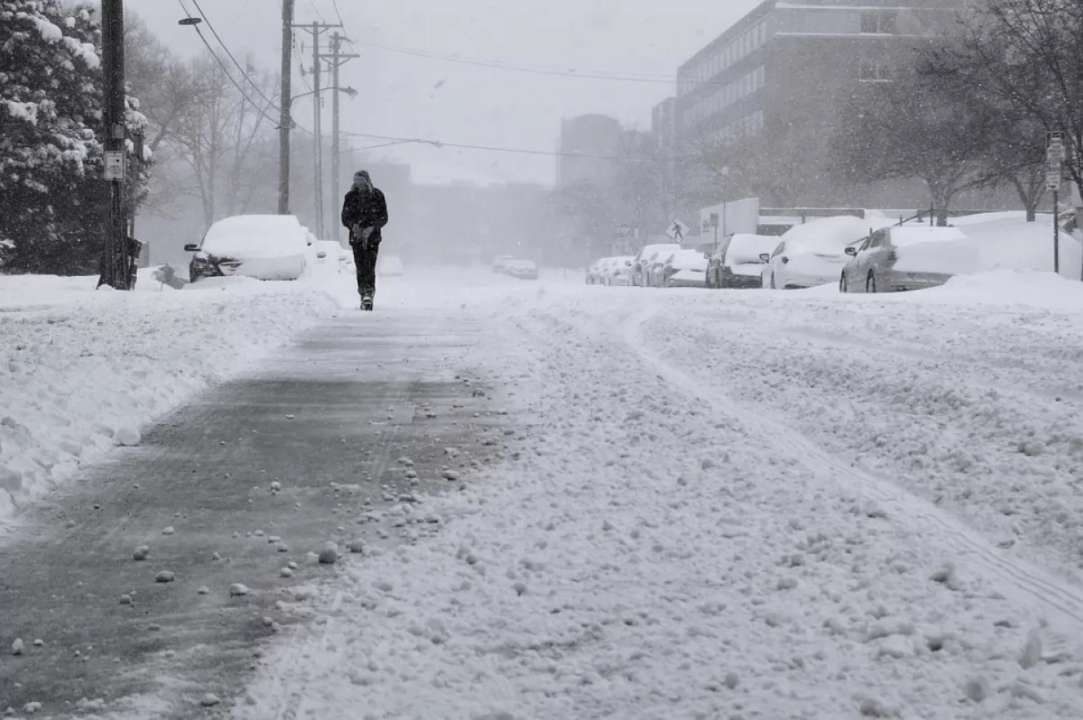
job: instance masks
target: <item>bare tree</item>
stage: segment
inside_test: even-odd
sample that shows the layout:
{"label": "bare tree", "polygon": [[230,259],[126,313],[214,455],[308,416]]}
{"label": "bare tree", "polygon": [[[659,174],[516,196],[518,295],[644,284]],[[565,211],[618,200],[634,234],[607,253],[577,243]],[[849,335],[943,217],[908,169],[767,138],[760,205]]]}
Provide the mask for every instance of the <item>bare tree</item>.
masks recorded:
{"label": "bare tree", "polygon": [[999,174],[986,162],[996,117],[953,90],[952,84],[935,75],[921,72],[916,67],[889,83],[869,83],[853,95],[841,116],[839,130],[831,142],[836,175],[851,182],[917,178],[924,182],[939,223],[946,226],[951,202],[962,191],[995,183]]}
{"label": "bare tree", "polygon": [[238,91],[225,71],[212,60],[196,60],[191,69],[192,76],[198,78],[195,100],[178,117],[174,140],[180,155],[192,171],[203,209],[205,223],[209,225],[219,217],[219,196],[224,200],[225,215],[237,214],[249,209],[257,188],[267,184],[267,174],[253,171],[263,154],[273,152],[267,135],[273,130],[268,120],[270,108],[266,105],[256,105]]}
{"label": "bare tree", "polygon": [[1032,219],[1044,190],[1044,150],[1049,132],[1062,132],[1071,148],[1066,168],[1077,186],[1083,188],[1083,114],[1078,109],[1083,106],[1083,4],[1070,0],[991,0],[970,13],[962,25],[960,42],[949,52],[945,52],[940,62],[954,66],[962,84],[981,92],[1003,121],[996,145],[996,162],[1007,169],[1004,178],[1015,187]]}

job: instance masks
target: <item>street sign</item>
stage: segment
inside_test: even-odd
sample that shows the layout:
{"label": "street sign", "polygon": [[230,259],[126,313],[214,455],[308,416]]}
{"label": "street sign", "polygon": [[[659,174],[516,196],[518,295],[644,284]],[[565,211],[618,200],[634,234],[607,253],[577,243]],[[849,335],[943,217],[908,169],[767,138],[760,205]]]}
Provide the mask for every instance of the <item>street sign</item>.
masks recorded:
{"label": "street sign", "polygon": [[1052,170],[1053,169],[1046,171],[1046,187],[1050,190],[1060,190],[1062,183],[1062,175],[1060,169]]}
{"label": "street sign", "polygon": [[122,151],[106,151],[104,154],[104,179],[108,181],[123,181],[125,178],[125,153]]}
{"label": "street sign", "polygon": [[674,220],[666,232],[671,239],[678,240],[683,240],[686,236],[689,230],[687,226],[679,220]]}

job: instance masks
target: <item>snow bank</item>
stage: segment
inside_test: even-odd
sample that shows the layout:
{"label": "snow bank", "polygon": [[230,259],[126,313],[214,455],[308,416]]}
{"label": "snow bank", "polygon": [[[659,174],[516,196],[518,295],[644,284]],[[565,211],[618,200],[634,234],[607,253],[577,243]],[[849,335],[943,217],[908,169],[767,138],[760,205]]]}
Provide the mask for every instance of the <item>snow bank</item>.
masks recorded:
{"label": "snow bank", "polygon": [[[1036,222],[1027,223],[1023,214],[1000,213],[968,217],[955,222],[971,241],[976,257],[977,269],[985,271],[999,269],[1053,271],[1053,232],[1051,216],[1040,216]],[[1083,254],[1078,240],[1070,235],[1062,232],[1060,236],[1060,255],[1061,275],[1077,280],[1083,277]]]}
{"label": "snow bank", "polygon": [[983,272],[953,277],[944,286],[927,290],[917,294],[916,302],[922,303],[930,299],[958,303],[1009,306],[1023,306],[1058,311],[1080,311],[1083,307],[1083,283],[1054,275],[1050,272],[1008,269]]}
{"label": "snow bank", "polygon": [[0,465],[0,526],[16,506],[40,496],[73,474],[83,464],[115,446],[139,444],[141,428],[157,416],[236,371],[257,356],[287,341],[295,332],[332,313],[338,304],[313,284],[266,284],[240,279],[190,286],[181,291],[163,289],[144,271],[135,294],[93,290],[96,279],[0,275]]}

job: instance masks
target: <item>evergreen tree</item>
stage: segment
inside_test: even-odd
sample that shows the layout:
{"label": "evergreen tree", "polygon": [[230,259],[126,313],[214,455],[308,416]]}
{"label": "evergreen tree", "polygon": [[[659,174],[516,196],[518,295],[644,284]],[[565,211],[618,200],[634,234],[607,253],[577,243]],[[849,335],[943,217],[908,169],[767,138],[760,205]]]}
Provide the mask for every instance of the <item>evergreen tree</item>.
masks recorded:
{"label": "evergreen tree", "polygon": [[[103,237],[107,187],[101,178],[103,155],[101,140],[103,109],[99,22],[89,5],[67,10],[59,0],[0,0],[0,268],[10,272],[37,272],[63,274],[89,274],[96,271]],[[144,162],[130,163],[130,202],[137,203],[145,191],[147,168]],[[140,132],[145,121],[134,98],[128,98],[128,134]]]}

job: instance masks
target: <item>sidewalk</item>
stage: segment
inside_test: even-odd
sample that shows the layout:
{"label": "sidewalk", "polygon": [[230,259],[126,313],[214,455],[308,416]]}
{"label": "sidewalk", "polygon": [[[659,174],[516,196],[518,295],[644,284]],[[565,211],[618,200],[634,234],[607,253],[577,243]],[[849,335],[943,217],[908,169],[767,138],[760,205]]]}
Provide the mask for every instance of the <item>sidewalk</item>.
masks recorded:
{"label": "sidewalk", "polygon": [[[95,711],[145,717],[191,717],[207,694],[213,693],[225,708],[254,661],[258,640],[305,616],[304,600],[337,569],[316,563],[314,555],[330,540],[338,543],[341,564],[351,562],[348,543],[359,538],[368,546],[409,541],[436,530],[439,518],[426,518],[415,494],[452,490],[460,484],[443,478],[445,468],[467,478],[469,465],[487,461],[478,437],[499,416],[486,409],[487,398],[464,380],[474,328],[434,314],[399,310],[373,316],[350,315],[306,333],[300,342],[250,374],[211,391],[167,417],[144,436],[140,447],[122,450],[21,519],[22,528],[0,551],[0,713],[10,707],[22,714],[30,703],[43,703],[38,713],[63,717]],[[14,638],[24,640],[24,654],[15,657],[10,650]],[[149,545],[149,558],[133,561],[133,550]],[[279,575],[291,560],[298,565],[291,579]],[[173,582],[155,582],[162,571],[174,573]]]}

